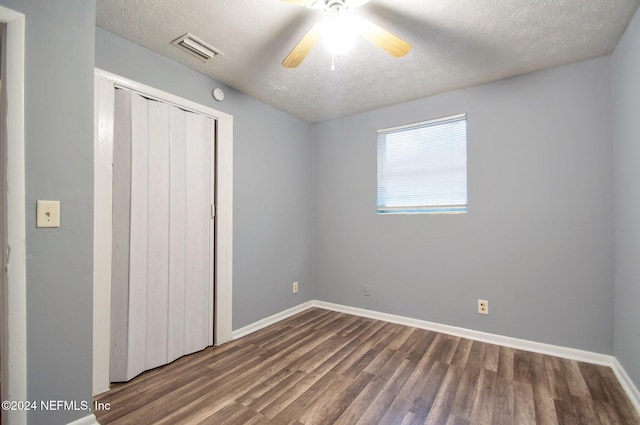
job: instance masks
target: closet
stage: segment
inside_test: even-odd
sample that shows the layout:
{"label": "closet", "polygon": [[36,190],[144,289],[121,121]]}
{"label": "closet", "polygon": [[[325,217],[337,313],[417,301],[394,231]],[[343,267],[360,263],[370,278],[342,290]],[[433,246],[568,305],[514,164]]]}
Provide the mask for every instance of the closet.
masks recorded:
{"label": "closet", "polygon": [[198,351],[213,344],[214,324],[214,220],[216,119],[203,114],[178,107],[123,88],[115,88],[113,124],[113,173],[112,222],[110,382],[127,381],[144,371],[166,364],[183,355]]}

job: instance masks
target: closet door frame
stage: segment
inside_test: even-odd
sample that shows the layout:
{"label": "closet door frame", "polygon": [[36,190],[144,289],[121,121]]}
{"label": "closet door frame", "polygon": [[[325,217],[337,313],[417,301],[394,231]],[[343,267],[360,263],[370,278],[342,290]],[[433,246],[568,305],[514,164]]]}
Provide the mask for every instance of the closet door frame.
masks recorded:
{"label": "closet door frame", "polygon": [[232,340],[232,259],[233,247],[232,228],[233,206],[232,186],[233,168],[233,116],[199,104],[96,68],[95,73],[94,200],[94,276],[93,353],[93,394],[97,395],[109,389],[111,287],[112,211],[113,118],[115,91],[117,87],[130,90],[172,105],[206,115],[214,119],[216,128],[214,209],[215,215],[214,249],[215,255],[214,299],[210,301],[212,305],[214,337],[213,345],[219,345]]}

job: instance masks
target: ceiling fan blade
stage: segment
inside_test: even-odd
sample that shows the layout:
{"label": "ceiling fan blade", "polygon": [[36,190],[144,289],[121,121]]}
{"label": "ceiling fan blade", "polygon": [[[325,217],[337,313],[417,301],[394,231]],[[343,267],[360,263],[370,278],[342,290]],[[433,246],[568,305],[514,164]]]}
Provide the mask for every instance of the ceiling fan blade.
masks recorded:
{"label": "ceiling fan blade", "polygon": [[290,3],[304,7],[310,8],[314,7],[312,6],[318,1],[314,0],[280,0],[285,2]]}
{"label": "ceiling fan blade", "polygon": [[350,0],[348,3],[348,4],[350,8],[355,7],[359,7],[367,3],[372,0]]}
{"label": "ceiling fan blade", "polygon": [[382,28],[375,24],[361,17],[354,17],[356,20],[356,28],[358,33],[364,38],[373,44],[379,47],[396,57],[401,57],[405,55],[410,51],[412,46],[410,44]]}
{"label": "ceiling fan blade", "polygon": [[282,65],[287,68],[295,68],[299,66],[315,45],[322,36],[321,24],[317,22],[296,45],[282,62]]}

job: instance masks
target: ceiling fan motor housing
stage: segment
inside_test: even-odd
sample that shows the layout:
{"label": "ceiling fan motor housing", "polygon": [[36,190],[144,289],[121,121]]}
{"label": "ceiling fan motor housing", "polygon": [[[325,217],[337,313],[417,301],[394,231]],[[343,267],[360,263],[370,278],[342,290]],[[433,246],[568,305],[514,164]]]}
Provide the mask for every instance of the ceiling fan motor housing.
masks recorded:
{"label": "ceiling fan motor housing", "polygon": [[315,6],[315,8],[322,8],[324,12],[330,14],[331,16],[335,16],[348,9],[348,0],[321,0],[323,1],[318,1],[314,3],[312,7]]}
{"label": "ceiling fan motor housing", "polygon": [[348,3],[347,0],[325,0],[325,9],[346,8]]}
{"label": "ceiling fan motor housing", "polygon": [[348,41],[358,35],[395,57],[400,57],[405,55],[412,49],[410,44],[375,24],[362,17],[356,16],[349,17],[344,14],[348,9],[359,7],[369,2],[371,0],[283,0],[314,9],[322,9],[330,18],[315,24],[294,47],[281,64],[287,68],[295,68],[299,66],[307,55],[320,39],[324,38],[325,43],[333,55],[341,55],[349,45]]}

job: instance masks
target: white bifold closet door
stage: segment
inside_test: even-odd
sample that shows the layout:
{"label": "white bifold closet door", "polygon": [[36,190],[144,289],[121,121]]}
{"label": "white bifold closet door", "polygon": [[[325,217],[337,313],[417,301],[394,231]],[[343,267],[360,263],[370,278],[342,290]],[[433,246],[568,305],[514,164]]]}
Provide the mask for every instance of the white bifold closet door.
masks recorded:
{"label": "white bifold closet door", "polygon": [[110,378],[112,382],[127,381],[144,371],[170,362],[183,355],[195,352],[213,344],[213,267],[214,261],[212,212],[214,185],[215,122],[212,118],[145,97],[125,89],[116,89],[114,123],[113,234],[111,339]]}

